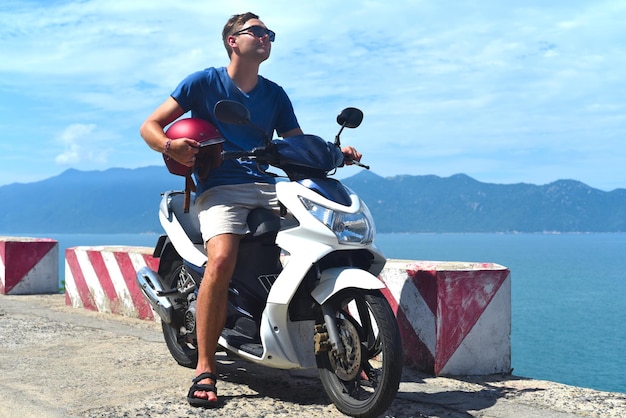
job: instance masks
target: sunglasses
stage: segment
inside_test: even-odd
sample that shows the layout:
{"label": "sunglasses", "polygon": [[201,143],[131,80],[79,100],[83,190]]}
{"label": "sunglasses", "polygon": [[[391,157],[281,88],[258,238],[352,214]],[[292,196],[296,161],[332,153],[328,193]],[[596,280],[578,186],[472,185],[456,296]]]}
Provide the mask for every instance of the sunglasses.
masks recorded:
{"label": "sunglasses", "polygon": [[274,42],[275,38],[275,32],[259,25],[254,25],[240,30],[233,33],[232,36],[235,36],[243,34],[250,34],[257,38],[261,38],[267,35],[270,42]]}

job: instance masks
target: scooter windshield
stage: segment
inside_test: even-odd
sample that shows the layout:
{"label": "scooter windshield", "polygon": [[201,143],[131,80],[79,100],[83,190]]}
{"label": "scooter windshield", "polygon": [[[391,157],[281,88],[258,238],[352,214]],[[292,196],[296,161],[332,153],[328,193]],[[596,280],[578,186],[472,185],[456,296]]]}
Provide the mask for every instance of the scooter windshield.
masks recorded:
{"label": "scooter windshield", "polygon": [[301,168],[323,172],[325,174],[334,169],[341,166],[344,162],[344,156],[340,149],[333,144],[324,140],[318,136],[305,134],[281,139],[277,139],[272,141],[277,150],[281,168]]}

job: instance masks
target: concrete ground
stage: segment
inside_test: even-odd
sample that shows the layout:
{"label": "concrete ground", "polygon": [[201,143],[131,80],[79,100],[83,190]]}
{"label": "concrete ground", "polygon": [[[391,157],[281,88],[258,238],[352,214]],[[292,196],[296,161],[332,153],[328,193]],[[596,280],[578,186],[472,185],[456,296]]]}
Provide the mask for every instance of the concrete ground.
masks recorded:
{"label": "concrete ground", "polygon": [[[199,417],[226,416],[249,417],[343,417],[329,401],[314,370],[291,371],[273,370],[220,355],[219,395],[222,403],[221,408],[209,410],[190,408],[185,399],[194,371],[178,366],[168,353],[158,323],[76,309],[65,305],[63,295],[12,296],[0,295],[0,417]],[[609,393],[513,376],[490,376],[449,378],[429,376],[405,369],[399,393],[385,417],[626,417],[626,394]]]}

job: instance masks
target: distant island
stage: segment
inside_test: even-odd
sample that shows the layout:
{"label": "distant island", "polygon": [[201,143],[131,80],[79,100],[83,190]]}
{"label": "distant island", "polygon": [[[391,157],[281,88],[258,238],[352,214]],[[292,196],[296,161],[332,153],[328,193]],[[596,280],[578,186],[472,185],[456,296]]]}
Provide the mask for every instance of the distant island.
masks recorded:
{"label": "distant island", "polygon": [[[608,192],[595,189],[575,180],[559,180],[546,185],[535,185],[523,183],[506,185],[480,182],[464,174],[457,174],[446,178],[432,175],[417,176],[403,175],[384,178],[368,171],[363,171],[342,181],[364,200],[375,218],[377,231],[382,233],[449,232],[626,232],[626,189],[618,189]],[[38,182],[0,186],[2,209],[0,216],[0,233],[16,234],[35,233],[145,233],[162,231],[157,216],[161,191],[184,189],[184,178],[170,175],[164,167],[153,166],[135,169],[114,168],[103,171],[82,171],[70,169],[57,176]]]}

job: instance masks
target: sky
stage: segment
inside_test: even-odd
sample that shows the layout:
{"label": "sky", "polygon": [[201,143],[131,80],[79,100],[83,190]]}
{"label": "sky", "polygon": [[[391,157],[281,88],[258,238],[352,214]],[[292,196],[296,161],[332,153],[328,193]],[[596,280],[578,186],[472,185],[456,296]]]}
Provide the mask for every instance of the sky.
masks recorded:
{"label": "sky", "polygon": [[[291,0],[252,1],[56,0],[2,0],[0,14],[0,184],[27,183],[53,177],[70,168],[101,171],[112,167],[133,168],[164,164],[161,155],[149,149],[137,131],[142,122],[165,99],[185,76],[201,68],[226,66],[229,60],[221,41],[221,28],[232,14],[254,11],[276,35],[270,59],[261,65],[261,74],[283,86],[290,97],[303,130],[332,141],[338,130],[336,115],[347,106],[362,108],[365,116],[360,128],[342,133],[342,144],[356,146],[373,172],[384,177],[403,175],[434,175],[446,177],[462,172],[481,182],[503,184],[526,183],[545,185],[560,179],[573,179],[605,191],[626,187],[626,3],[622,0],[499,1],[393,0],[296,2]],[[354,175],[363,169],[352,167],[342,169],[339,178]]]}

